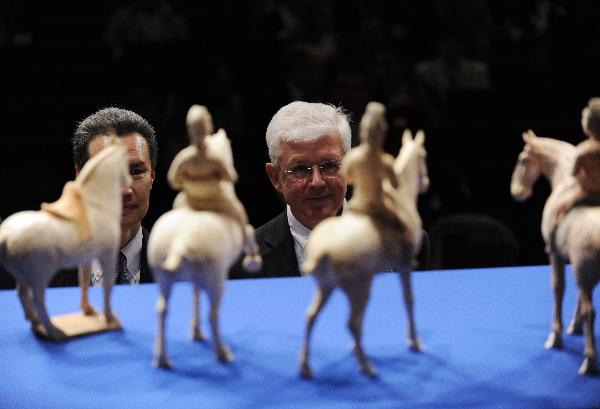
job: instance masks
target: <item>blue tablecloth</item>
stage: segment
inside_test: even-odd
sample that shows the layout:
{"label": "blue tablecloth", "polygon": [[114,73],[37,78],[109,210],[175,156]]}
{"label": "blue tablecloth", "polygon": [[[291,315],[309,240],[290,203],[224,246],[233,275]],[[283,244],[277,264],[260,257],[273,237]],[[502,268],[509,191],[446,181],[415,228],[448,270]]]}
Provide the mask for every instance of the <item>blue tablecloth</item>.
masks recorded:
{"label": "blue tablecloth", "polygon": [[[377,276],[365,320],[364,347],[379,370],[379,378],[372,379],[360,374],[351,349],[351,339],[346,329],[348,306],[344,295],[337,290],[316,324],[312,344],[315,379],[310,381],[299,379],[297,357],[304,329],[304,315],[315,287],[312,277],[228,281],[221,314],[222,335],[235,353],[236,361],[228,365],[216,362],[210,343],[189,342],[192,289],[187,283],[178,284],[173,291],[167,325],[169,351],[174,365],[171,371],[151,367],[153,340],[157,324],[154,306],[158,292],[155,284],[115,287],[112,301],[125,329],[59,343],[37,340],[29,329],[14,290],[0,291],[1,322],[0,327],[0,408],[359,408],[570,407],[600,407],[600,378],[577,376],[583,353],[584,337],[565,335],[565,350],[548,351],[542,347],[550,327],[552,301],[548,266],[418,272],[413,275],[418,329],[427,351],[414,354],[405,347],[406,321],[398,276],[392,273]],[[47,304],[52,315],[78,310],[79,292],[76,288],[47,289]],[[575,290],[570,271],[565,299],[565,324],[570,319],[575,303]],[[93,305],[101,309],[101,289],[91,289]],[[210,336],[206,320],[207,304],[203,298],[202,311],[204,331]]]}

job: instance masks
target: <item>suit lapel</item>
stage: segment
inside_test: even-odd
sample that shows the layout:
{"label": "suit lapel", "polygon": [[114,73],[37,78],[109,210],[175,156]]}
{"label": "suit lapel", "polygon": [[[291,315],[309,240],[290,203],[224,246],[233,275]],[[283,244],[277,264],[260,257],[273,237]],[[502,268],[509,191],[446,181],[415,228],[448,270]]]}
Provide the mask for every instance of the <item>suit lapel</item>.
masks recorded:
{"label": "suit lapel", "polygon": [[140,255],[140,283],[153,282],[153,278],[148,265],[147,256],[147,245],[149,234],[148,230],[142,226],[142,245]]}

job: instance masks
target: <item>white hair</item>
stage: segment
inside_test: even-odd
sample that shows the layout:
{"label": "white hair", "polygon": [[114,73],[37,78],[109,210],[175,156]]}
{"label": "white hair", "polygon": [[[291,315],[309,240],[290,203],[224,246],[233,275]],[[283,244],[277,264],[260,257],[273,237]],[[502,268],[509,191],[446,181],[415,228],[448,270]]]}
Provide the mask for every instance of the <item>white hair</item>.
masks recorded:
{"label": "white hair", "polygon": [[295,101],[279,109],[268,125],[266,133],[266,139],[271,163],[278,164],[281,153],[281,144],[289,141],[298,142],[305,142],[314,141],[326,135],[338,135],[341,140],[344,154],[350,150],[351,144],[351,131],[348,117],[341,107],[319,103],[311,103],[300,101]]}

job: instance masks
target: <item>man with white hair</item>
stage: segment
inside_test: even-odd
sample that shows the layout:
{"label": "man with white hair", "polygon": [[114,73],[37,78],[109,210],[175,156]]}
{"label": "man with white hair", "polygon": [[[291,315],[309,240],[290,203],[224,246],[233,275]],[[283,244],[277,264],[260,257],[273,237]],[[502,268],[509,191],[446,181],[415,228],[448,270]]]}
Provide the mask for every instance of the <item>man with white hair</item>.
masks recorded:
{"label": "man with white hair", "polygon": [[[301,275],[299,265],[303,260],[304,248],[311,230],[320,222],[326,218],[341,214],[346,205],[347,184],[340,172],[342,158],[351,150],[351,131],[348,118],[341,108],[326,104],[295,101],[281,108],[271,119],[266,132],[266,140],[269,152],[270,162],[265,165],[266,172],[274,188],[282,195],[286,205],[285,210],[256,230],[256,236],[263,262],[262,271],[256,275],[244,275],[237,266],[232,269],[230,277],[253,277],[296,276]],[[424,236],[422,253],[427,260],[428,248],[428,238]]]}

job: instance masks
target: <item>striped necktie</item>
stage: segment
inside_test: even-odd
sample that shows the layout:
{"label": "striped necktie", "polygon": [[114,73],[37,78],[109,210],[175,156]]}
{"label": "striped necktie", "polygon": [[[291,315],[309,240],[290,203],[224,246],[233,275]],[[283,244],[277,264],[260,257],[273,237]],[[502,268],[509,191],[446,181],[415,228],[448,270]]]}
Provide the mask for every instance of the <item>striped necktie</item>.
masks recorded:
{"label": "striped necktie", "polygon": [[131,273],[129,271],[127,265],[127,259],[125,255],[121,252],[119,252],[119,256],[117,269],[116,280],[116,284],[129,284],[133,278]]}

